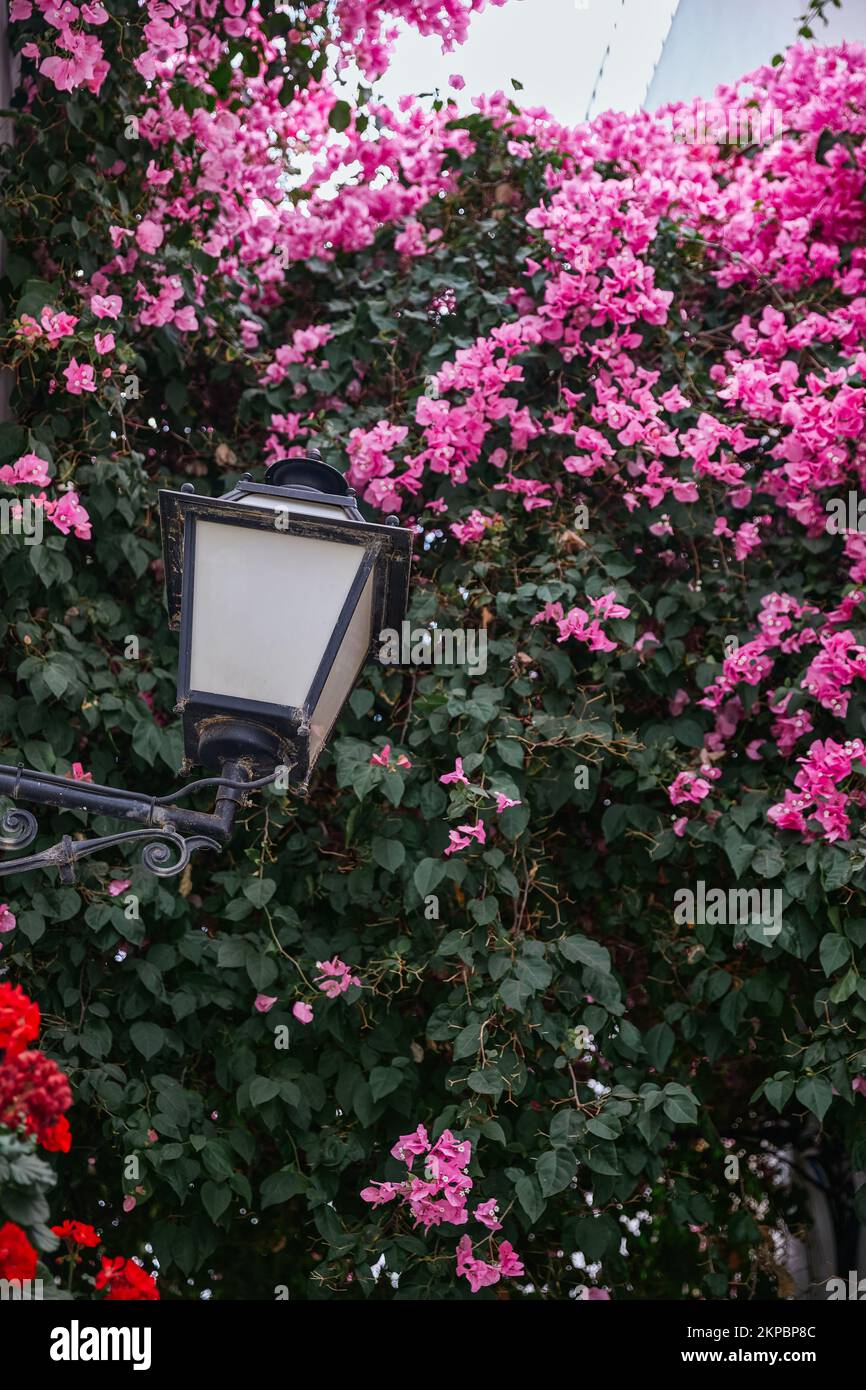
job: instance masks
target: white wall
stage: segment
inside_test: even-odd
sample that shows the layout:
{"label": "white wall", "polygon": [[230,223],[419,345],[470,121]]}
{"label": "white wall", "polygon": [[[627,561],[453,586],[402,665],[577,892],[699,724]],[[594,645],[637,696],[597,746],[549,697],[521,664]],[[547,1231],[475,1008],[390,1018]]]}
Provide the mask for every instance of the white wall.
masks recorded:
{"label": "white wall", "polygon": [[[641,103],[648,111],[674,100],[687,100],[696,96],[709,98],[718,84],[732,82],[743,74],[763,64],[795,41],[799,17],[807,8],[806,0],[680,0],[659,63]],[[813,24],[816,43],[838,43],[846,39],[866,42],[866,3],[862,0],[843,0],[841,10],[828,9],[829,25]]]}

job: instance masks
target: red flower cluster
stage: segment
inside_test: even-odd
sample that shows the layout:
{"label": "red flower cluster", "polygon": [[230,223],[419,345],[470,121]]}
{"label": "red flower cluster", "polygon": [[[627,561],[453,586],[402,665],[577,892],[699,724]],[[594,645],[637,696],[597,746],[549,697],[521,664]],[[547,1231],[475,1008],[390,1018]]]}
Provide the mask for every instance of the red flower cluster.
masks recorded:
{"label": "red flower cluster", "polygon": [[14,986],[3,982],[0,986],[0,1049],[6,1049],[7,1059],[15,1056],[26,1048],[27,1044],[38,1036],[41,1018],[39,1006],[26,995],[20,986]]}
{"label": "red flower cluster", "polygon": [[0,1064],[0,1124],[15,1129],[24,1126],[49,1152],[68,1152],[71,1146],[71,1132],[64,1113],[72,1105],[72,1093],[67,1079],[54,1062],[36,1050],[28,1050],[26,1045],[38,1036],[41,1019],[39,1006],[26,995],[21,987],[3,983],[0,987],[0,1050],[5,1050],[5,1056]]}
{"label": "red flower cluster", "polygon": [[14,1129],[23,1125],[50,1151],[68,1151],[71,1141],[70,1131],[63,1114],[72,1104],[72,1093],[67,1078],[53,1061],[38,1051],[22,1051],[17,1055],[7,1056],[0,1068],[0,1123]]}
{"label": "red flower cluster", "polygon": [[133,1260],[120,1257],[113,1259],[103,1256],[101,1272],[96,1277],[94,1286],[98,1291],[107,1288],[106,1301],[131,1301],[135,1300],[158,1301],[160,1297],[154,1278]]}
{"label": "red flower cluster", "polygon": [[100,1244],[101,1238],[91,1225],[71,1220],[65,1220],[62,1224],[51,1227],[52,1232],[60,1238],[68,1242],[69,1246],[95,1247]]}
{"label": "red flower cluster", "polygon": [[0,1229],[0,1279],[9,1280],[33,1280],[36,1274],[37,1254],[23,1230],[13,1222],[6,1222]]}

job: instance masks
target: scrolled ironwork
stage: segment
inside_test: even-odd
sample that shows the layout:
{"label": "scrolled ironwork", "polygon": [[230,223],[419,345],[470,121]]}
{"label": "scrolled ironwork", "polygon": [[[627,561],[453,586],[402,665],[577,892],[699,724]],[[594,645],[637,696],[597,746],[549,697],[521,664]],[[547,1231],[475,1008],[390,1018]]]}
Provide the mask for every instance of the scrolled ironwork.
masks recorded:
{"label": "scrolled ironwork", "polygon": [[189,864],[191,855],[195,850],[204,849],[219,851],[222,847],[218,841],[208,836],[198,835],[186,837],[171,828],[148,828],[75,841],[66,835],[55,845],[39,853],[22,858],[0,861],[0,877],[40,868],[57,869],[61,882],[69,885],[75,881],[74,867],[79,861],[128,842],[145,841],[140,861],[147,870],[160,877],[170,877],[179,874]]}
{"label": "scrolled ironwork", "polygon": [[19,807],[13,807],[4,812],[0,818],[0,849],[7,850],[21,849],[32,843],[38,832],[38,821],[30,811]]}

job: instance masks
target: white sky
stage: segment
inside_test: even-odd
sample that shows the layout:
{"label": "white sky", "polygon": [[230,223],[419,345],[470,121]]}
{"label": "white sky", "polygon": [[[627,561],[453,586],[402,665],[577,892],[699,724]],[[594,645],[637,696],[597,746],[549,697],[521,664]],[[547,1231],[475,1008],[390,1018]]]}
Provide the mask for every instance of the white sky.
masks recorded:
{"label": "white sky", "polygon": [[456,97],[462,106],[468,107],[471,96],[502,89],[511,94],[510,78],[523,82],[520,104],[545,106],[560,122],[573,123],[585,119],[592,90],[606,49],[617,25],[617,45],[634,46],[634,60],[622,91],[615,92],[607,103],[624,109],[638,105],[643,95],[644,67],[648,81],[655,54],[647,51],[646,34],[638,34],[636,29],[658,31],[657,54],[674,6],[671,0],[639,0],[640,27],[633,24],[634,0],[507,0],[503,8],[488,8],[472,17],[467,43],[443,56],[440,40],[408,31],[399,38],[391,65],[376,90],[390,101],[407,92],[427,92],[436,88],[449,93],[448,76],[457,72],[465,78],[466,88]]}

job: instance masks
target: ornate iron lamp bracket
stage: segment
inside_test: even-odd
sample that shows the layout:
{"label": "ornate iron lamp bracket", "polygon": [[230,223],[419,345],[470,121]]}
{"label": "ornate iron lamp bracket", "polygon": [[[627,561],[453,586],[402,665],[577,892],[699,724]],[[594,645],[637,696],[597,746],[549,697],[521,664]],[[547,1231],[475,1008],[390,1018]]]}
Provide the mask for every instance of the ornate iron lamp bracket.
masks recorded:
{"label": "ornate iron lamp bracket", "polygon": [[[0,765],[0,794],[14,801],[23,800],[60,809],[76,810],[120,820],[138,822],[147,827],[88,839],[65,836],[56,844],[39,853],[0,861],[0,877],[36,869],[56,869],[62,883],[73,884],[77,861],[131,841],[145,841],[140,861],[149,871],[163,878],[182,873],[194,851],[201,849],[221,850],[230,839],[238,811],[246,802],[246,793],[275,782],[281,769],[254,779],[243,761],[226,762],[219,777],[201,779],[163,797],[150,797],[123,789],[48,774],[17,766]],[[37,817],[17,804],[0,816],[0,850],[22,850],[32,843],[38,832]],[[214,809],[210,814],[189,810],[175,804],[202,787],[216,787]]]}

